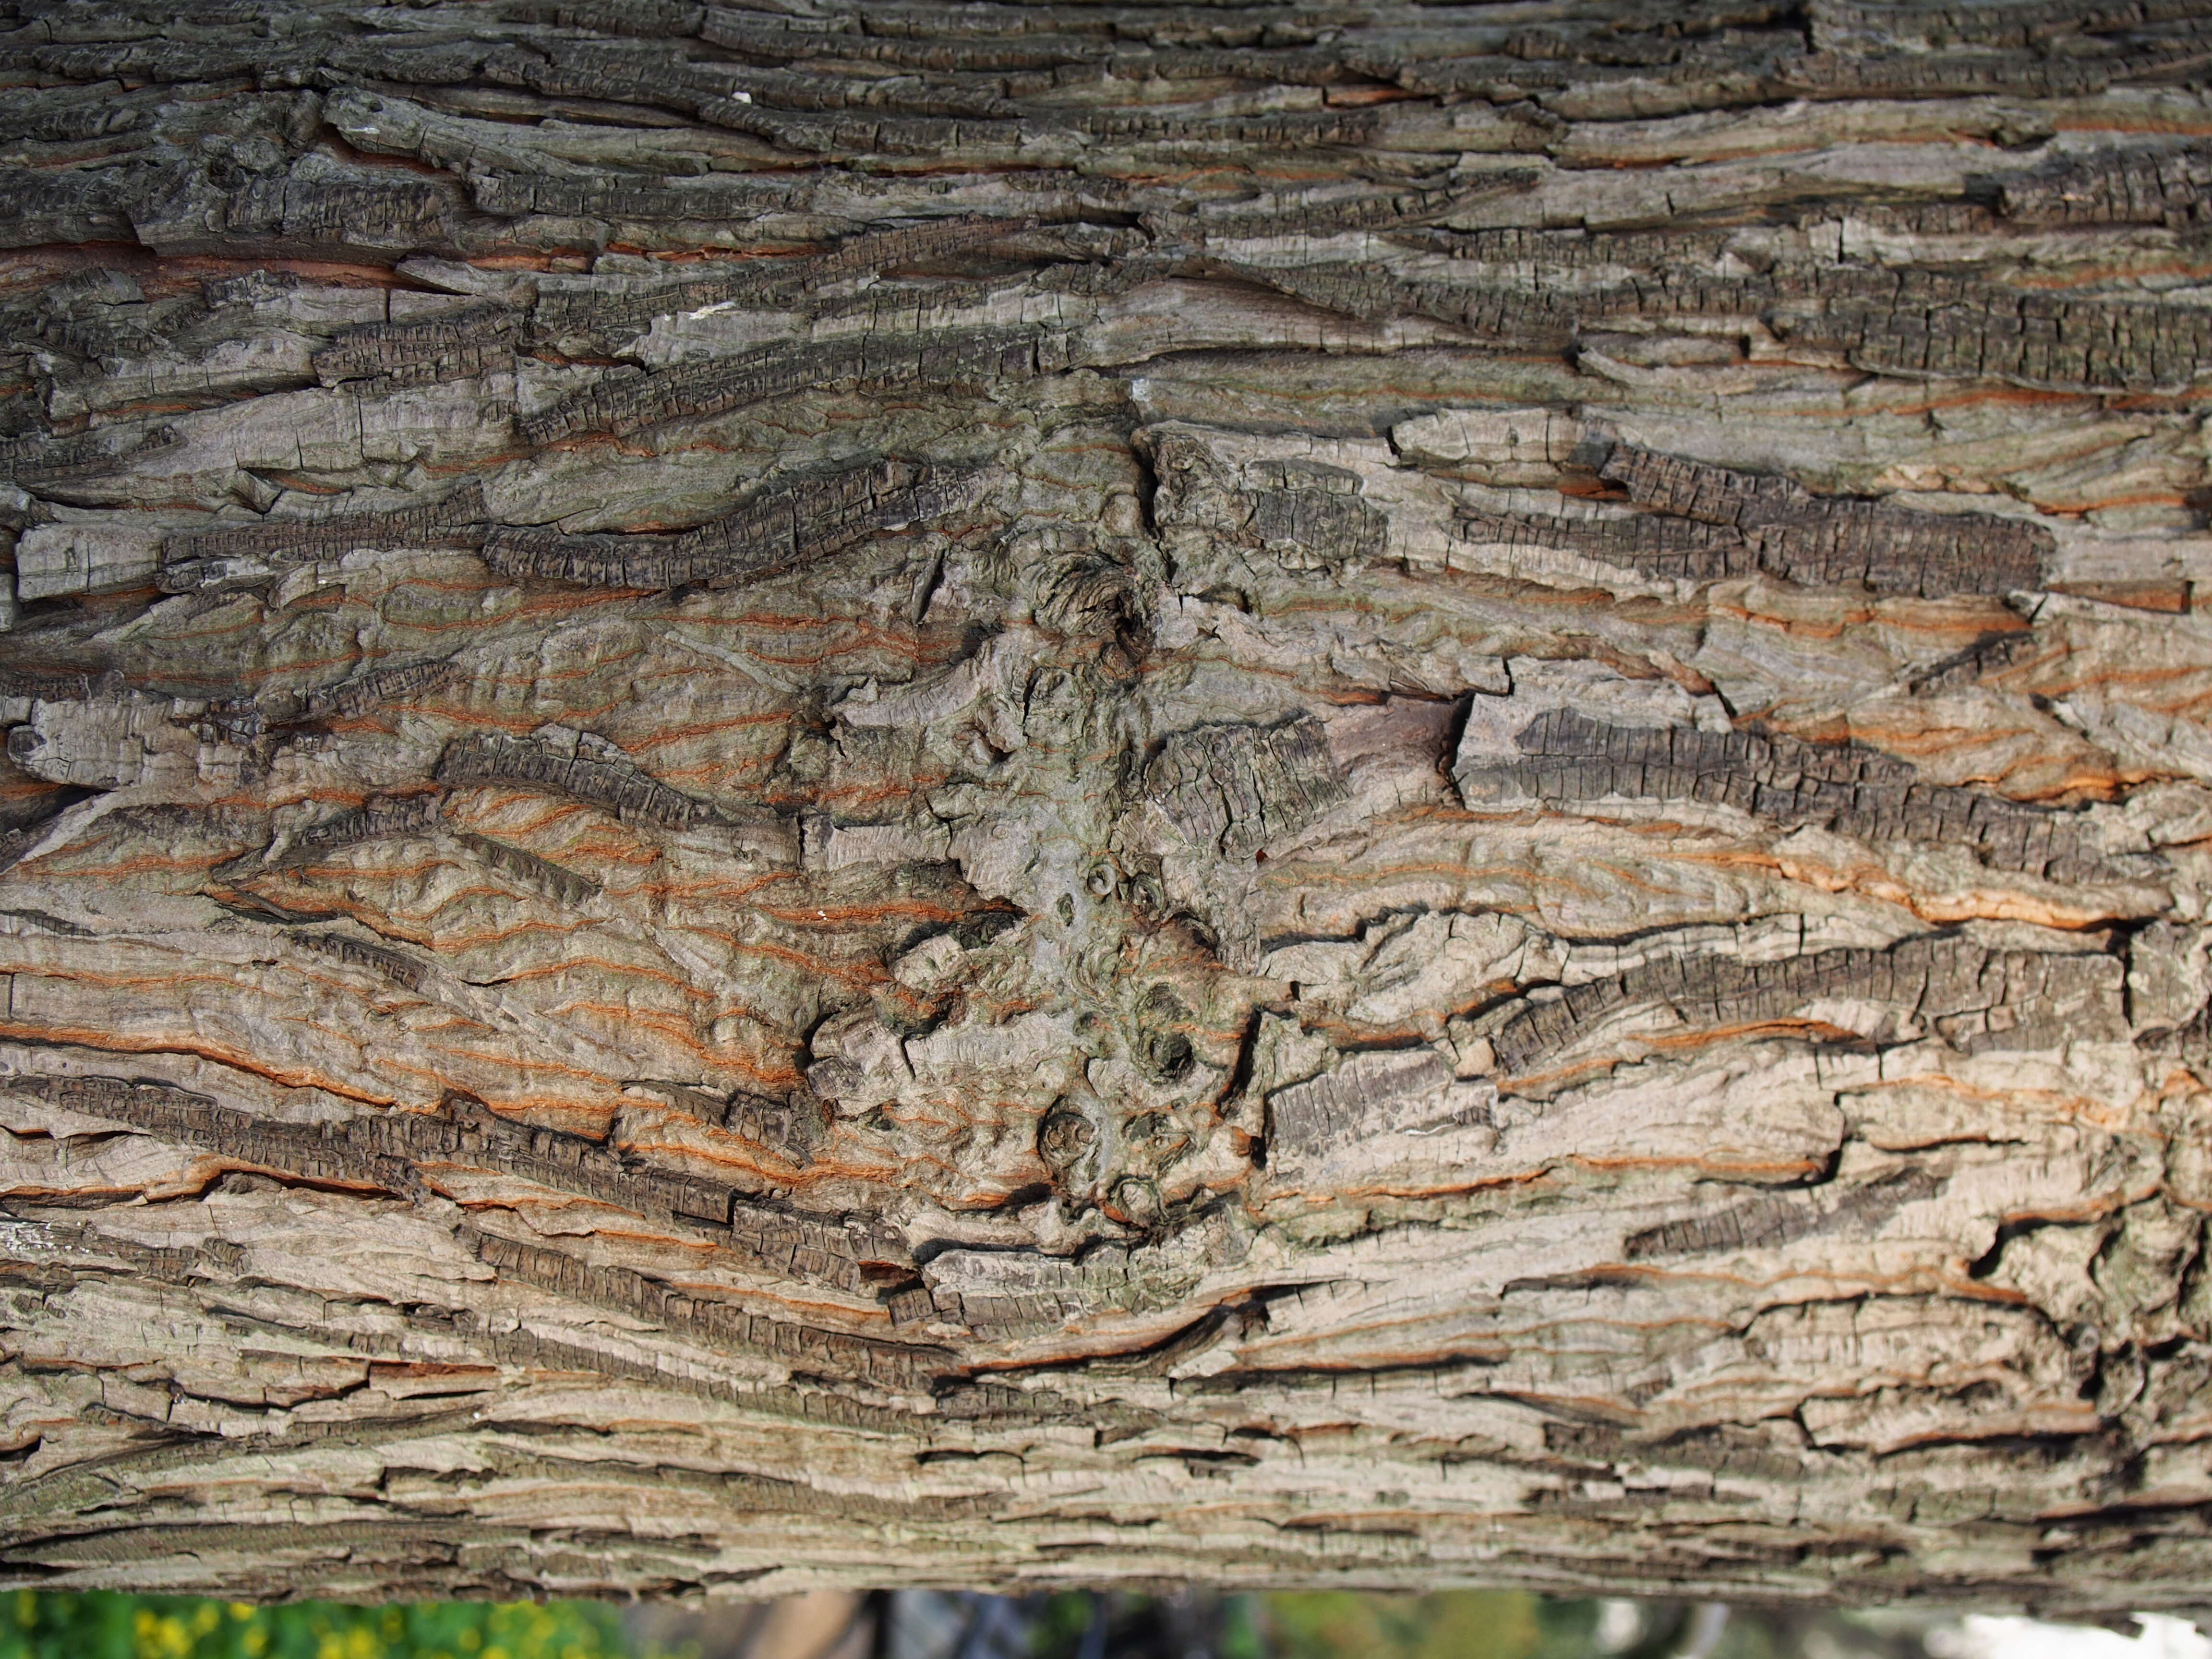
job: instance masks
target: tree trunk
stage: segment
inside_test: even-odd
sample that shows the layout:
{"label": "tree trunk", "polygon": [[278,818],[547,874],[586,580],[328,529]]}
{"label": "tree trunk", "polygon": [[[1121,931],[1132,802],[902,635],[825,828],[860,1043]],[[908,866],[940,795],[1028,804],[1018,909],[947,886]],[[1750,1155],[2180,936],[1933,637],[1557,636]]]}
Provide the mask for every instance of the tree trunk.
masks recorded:
{"label": "tree trunk", "polygon": [[1182,6],[453,0],[408,7],[14,0],[5,53],[5,442],[14,551],[0,902],[6,1582],[269,1595],[770,1594],[874,1584],[1457,1583],[1802,1600],[1975,1595],[2072,1612],[2200,1603],[2212,1540],[2207,895],[2212,892],[2212,639],[2191,586],[2212,563],[2198,370],[2212,366],[2206,27],[2191,0]]}

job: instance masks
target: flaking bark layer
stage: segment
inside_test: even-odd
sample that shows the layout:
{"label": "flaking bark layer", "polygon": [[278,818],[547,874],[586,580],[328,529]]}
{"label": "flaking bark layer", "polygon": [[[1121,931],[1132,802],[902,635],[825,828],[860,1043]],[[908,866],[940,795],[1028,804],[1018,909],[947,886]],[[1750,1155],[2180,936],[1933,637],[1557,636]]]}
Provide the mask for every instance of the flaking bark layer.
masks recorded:
{"label": "flaking bark layer", "polygon": [[0,690],[0,1583],[279,1595],[747,1595],[865,1584],[1455,1583],[1812,1600],[1970,1597],[2075,1613],[2198,1606],[2212,1546],[2211,634],[2203,379],[2212,365],[2212,32],[2190,0],[1545,5],[421,3],[0,3],[0,533],[13,553]]}

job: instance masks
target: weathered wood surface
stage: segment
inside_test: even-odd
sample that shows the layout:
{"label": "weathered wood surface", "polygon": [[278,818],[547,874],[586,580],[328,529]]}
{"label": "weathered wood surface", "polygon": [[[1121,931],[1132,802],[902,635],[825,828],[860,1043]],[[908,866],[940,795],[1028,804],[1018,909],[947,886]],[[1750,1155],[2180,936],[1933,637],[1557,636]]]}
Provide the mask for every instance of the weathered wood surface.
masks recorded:
{"label": "weathered wood surface", "polygon": [[2198,0],[1206,6],[13,1],[0,32],[5,513],[15,583],[1,656],[2,1578],[270,1593],[769,1592],[872,1583],[1472,1582],[1792,1597],[1971,1594],[2072,1610],[2197,1604],[2212,1558],[2212,639],[2203,371],[2212,370],[2212,28]]}

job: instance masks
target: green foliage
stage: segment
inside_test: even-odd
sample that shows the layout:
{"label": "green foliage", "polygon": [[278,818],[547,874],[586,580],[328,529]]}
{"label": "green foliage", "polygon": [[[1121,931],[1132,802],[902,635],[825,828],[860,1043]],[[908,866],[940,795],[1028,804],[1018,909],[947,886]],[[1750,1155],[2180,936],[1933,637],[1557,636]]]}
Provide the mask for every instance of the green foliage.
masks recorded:
{"label": "green foliage", "polygon": [[96,1593],[67,1594],[25,1590],[0,1599],[0,1659],[617,1659],[627,1651],[612,1610],[582,1603],[425,1603],[378,1607],[313,1602],[263,1607],[190,1598]]}
{"label": "green foliage", "polygon": [[1265,1619],[1257,1598],[1248,1595],[1229,1597],[1223,1609],[1218,1650],[1220,1659],[1270,1659],[1270,1649],[1265,1629]]}
{"label": "green foliage", "polygon": [[1588,1641],[1563,1628],[1538,1596],[1514,1591],[1464,1591],[1409,1598],[1348,1592],[1281,1593],[1264,1597],[1264,1611],[1273,1652],[1287,1659],[1330,1659],[1356,1654],[1378,1659],[1537,1659],[1550,1653],[1588,1652]]}
{"label": "green foliage", "polygon": [[1085,1594],[1062,1593],[1045,1595],[1033,1611],[1030,1634],[1031,1652],[1043,1659],[1058,1659],[1058,1656],[1076,1654],[1094,1617],[1095,1598]]}

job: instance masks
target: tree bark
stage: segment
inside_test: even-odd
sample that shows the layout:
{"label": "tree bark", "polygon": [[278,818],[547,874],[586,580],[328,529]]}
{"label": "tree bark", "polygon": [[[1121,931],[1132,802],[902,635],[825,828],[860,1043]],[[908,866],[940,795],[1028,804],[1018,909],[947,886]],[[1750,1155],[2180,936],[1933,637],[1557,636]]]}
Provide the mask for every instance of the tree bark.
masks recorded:
{"label": "tree bark", "polygon": [[1806,1600],[1972,1595],[2075,1613],[2198,1604],[2212,1544],[2207,890],[2212,890],[2212,639],[2191,586],[2211,564],[2200,372],[2212,363],[2206,24],[2187,0],[1181,6],[449,0],[410,7],[15,0],[0,49],[11,627],[0,641],[3,1487],[0,1580],[270,1595],[772,1594],[876,1584],[1454,1583]]}

